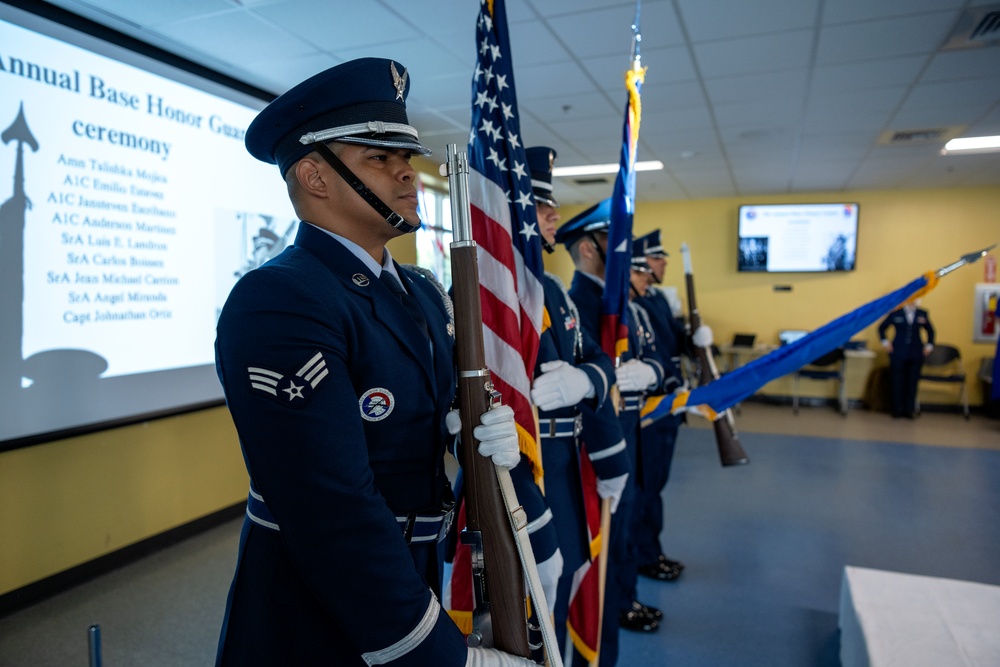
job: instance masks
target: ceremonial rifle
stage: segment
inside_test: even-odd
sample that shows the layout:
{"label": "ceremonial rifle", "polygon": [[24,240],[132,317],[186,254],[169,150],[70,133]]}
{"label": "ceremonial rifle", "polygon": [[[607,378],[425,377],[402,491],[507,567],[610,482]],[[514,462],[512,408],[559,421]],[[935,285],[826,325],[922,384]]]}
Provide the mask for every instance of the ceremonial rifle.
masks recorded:
{"label": "ceremonial rifle", "polygon": [[[721,417],[713,421],[718,452],[722,466],[746,464],[749,460],[739,441],[735,426],[735,421],[730,409],[726,409]],[[693,272],[689,248],[686,243],[682,243],[681,250],[684,266],[690,326],[693,334],[701,324],[700,314],[696,303]],[[694,345],[695,351],[700,365],[699,386],[706,385],[720,377],[710,348]]]}
{"label": "ceremonial rifle", "polygon": [[461,540],[470,547],[473,575],[474,608],[472,633],[466,638],[469,645],[491,647],[526,658],[532,657],[528,637],[527,607],[523,582],[527,579],[549,663],[553,667],[562,667],[547,606],[528,538],[526,513],[518,504],[508,469],[494,465],[491,459],[478,454],[478,444],[472,432],[480,415],[500,404],[500,394],[495,389],[485,360],[478,266],[477,245],[472,236],[468,194],[469,167],[466,153],[457,153],[457,145],[450,143],[441,173],[448,177],[454,236],[451,249],[459,408],[462,419],[460,456],[466,512],[466,527]]}

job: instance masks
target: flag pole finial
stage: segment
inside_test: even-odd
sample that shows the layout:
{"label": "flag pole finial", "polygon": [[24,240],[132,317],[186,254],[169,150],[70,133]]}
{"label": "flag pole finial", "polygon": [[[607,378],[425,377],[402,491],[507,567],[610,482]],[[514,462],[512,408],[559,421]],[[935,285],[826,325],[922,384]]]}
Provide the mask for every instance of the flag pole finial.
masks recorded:
{"label": "flag pole finial", "polygon": [[638,71],[641,67],[641,57],[640,53],[641,39],[640,19],[641,7],[641,0],[636,0],[636,6],[634,18],[631,28],[633,34],[631,52],[631,57],[632,69]]}
{"label": "flag pole finial", "polygon": [[962,255],[957,261],[941,268],[936,271],[938,277],[943,276],[967,264],[973,263],[986,256],[993,248],[997,247],[996,242],[986,248]]}

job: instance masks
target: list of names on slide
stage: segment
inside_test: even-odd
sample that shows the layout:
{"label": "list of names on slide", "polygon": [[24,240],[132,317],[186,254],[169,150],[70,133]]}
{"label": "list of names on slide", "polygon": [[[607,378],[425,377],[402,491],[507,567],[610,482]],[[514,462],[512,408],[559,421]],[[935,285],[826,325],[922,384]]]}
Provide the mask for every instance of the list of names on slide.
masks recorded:
{"label": "list of names on slide", "polygon": [[62,177],[62,189],[49,193],[46,203],[52,208],[51,225],[57,232],[58,242],[64,252],[55,256],[55,265],[47,269],[46,283],[65,307],[59,316],[63,322],[85,326],[96,323],[172,318],[175,306],[171,301],[181,280],[182,267],[171,266],[183,259],[172,253],[172,245],[177,235],[177,211],[171,207],[170,178],[161,171],[61,153],[54,168]]}

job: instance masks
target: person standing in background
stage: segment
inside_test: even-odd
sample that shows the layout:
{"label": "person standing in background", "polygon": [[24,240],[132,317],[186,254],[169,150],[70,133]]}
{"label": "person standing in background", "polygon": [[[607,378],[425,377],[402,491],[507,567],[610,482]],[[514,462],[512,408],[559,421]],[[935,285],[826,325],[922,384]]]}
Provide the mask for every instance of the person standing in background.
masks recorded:
{"label": "person standing in background", "polygon": [[[925,357],[930,353],[934,345],[935,333],[926,310],[919,308],[919,299],[911,299],[902,306],[889,314],[877,328],[882,344],[890,355],[890,404],[892,417],[897,418],[903,417],[913,419],[914,415],[918,382]],[[889,341],[886,334],[891,325],[894,330],[893,341]],[[921,329],[926,335],[926,341],[921,338]]]}

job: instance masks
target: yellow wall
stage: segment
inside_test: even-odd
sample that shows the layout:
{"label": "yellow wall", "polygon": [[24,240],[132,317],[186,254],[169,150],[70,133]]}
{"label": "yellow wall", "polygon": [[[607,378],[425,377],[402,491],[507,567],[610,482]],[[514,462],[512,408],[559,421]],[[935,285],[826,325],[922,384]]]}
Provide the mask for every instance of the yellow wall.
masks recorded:
{"label": "yellow wall", "polygon": [[[701,318],[713,328],[717,343],[728,343],[735,331],[756,333],[760,342],[775,343],[780,329],[813,329],[865,303],[903,285],[924,272],[952,263],[964,254],[1000,241],[1000,188],[828,193],[689,201],[639,202],[634,225],[636,236],[661,227],[665,245],[671,254],[663,284],[677,287],[685,305],[683,268],[679,251],[680,242],[687,242],[691,251]],[[740,204],[769,203],[829,202],[852,201],[860,203],[857,270],[845,274],[752,274],[736,272],[737,209]],[[981,358],[994,356],[994,345],[972,342],[974,284],[983,281],[983,262],[950,273],[922,302],[936,329],[938,342],[952,344],[960,349],[966,369],[973,376],[978,372]],[[573,271],[569,255],[561,248],[546,258],[547,269],[569,281]],[[874,325],[855,337],[867,340],[870,348],[879,352],[876,365],[887,363]],[[969,383],[971,404],[981,403],[981,383],[974,378]],[[567,207],[562,212],[564,222],[585,207]],[[774,285],[791,285],[792,292],[774,292]],[[941,395],[940,402],[950,402],[955,392]],[[936,403],[931,396],[921,398]]]}
{"label": "yellow wall", "polygon": [[[718,342],[728,341],[734,331],[755,331],[761,340],[774,342],[781,328],[812,328],[903,284],[922,272],[951,262],[962,254],[1000,240],[1000,188],[955,190],[857,193],[753,199],[642,203],[637,208],[636,231],[641,234],[660,225],[672,255],[665,283],[683,288],[683,273],[677,248],[682,240],[691,245],[702,317],[714,328]],[[208,410],[0,453],[0,595],[237,503],[246,497],[247,480],[234,429],[225,407]],[[858,270],[848,274],[739,275],[735,270],[737,206],[741,204],[838,200],[861,202]],[[992,346],[972,343],[972,288],[982,277],[981,263],[952,273],[924,301],[938,330],[939,341],[958,345],[970,371],[975,372],[982,357],[992,355]],[[568,255],[561,249],[546,258],[548,268],[568,281],[573,271]],[[401,264],[416,261],[412,236],[390,243],[390,250]],[[773,293],[775,284],[792,284],[791,293]],[[877,349],[873,328],[861,334]],[[971,383],[973,403],[979,402],[979,383]],[[564,220],[584,208],[565,207]]]}
{"label": "yellow wall", "polygon": [[247,497],[248,481],[235,432],[227,408],[220,407],[0,453],[0,595],[235,504]]}

